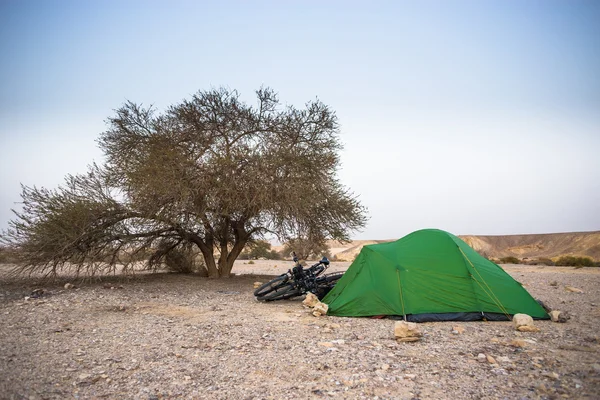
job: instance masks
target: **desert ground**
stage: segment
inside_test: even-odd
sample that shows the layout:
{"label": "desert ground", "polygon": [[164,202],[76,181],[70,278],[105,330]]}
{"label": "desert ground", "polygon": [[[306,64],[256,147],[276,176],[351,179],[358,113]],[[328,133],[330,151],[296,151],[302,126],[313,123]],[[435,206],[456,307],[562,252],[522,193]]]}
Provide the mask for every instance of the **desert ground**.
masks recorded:
{"label": "desert ground", "polygon": [[[254,282],[265,282],[291,267],[291,262],[258,261],[253,264],[237,261],[232,279],[209,280],[192,275],[162,274],[141,274],[125,279],[109,277],[100,282],[80,282],[66,276],[52,283],[8,277],[6,265],[0,267],[0,399],[143,399],[184,398],[213,399],[294,399],[315,398],[380,399],[600,399],[600,269],[509,265],[502,266],[534,296],[555,309],[568,312],[572,318],[567,322],[536,321],[537,333],[516,332],[511,322],[444,322],[420,324],[424,339],[413,343],[396,343],[393,334],[394,320],[364,318],[314,317],[301,305],[302,298],[269,303],[258,303],[252,295]],[[330,271],[344,270],[350,263],[334,263]],[[580,289],[582,293],[567,291],[566,285]],[[67,282],[76,284],[76,288],[64,289]]]}

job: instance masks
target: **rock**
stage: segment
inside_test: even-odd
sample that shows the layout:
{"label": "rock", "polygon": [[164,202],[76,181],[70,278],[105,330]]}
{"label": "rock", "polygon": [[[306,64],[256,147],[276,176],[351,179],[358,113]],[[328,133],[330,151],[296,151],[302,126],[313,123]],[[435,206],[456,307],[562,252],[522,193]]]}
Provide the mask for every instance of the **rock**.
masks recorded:
{"label": "rock", "polygon": [[486,355],[486,359],[488,363],[493,364],[497,364],[496,360],[490,355]]}
{"label": "rock", "polygon": [[390,366],[391,365],[385,364],[384,363],[381,367],[381,369],[385,371],[389,370]]}
{"label": "rock", "polygon": [[501,356],[497,358],[497,361],[501,363],[510,363],[511,361],[509,357],[505,356]]}
{"label": "rock", "polygon": [[76,286],[71,283],[65,283],[64,288],[65,289],[69,290],[70,289],[74,289],[75,287]]}
{"label": "rock", "polygon": [[255,289],[256,289],[263,285],[263,283],[261,282],[256,281],[258,282],[254,282],[253,285]]}
{"label": "rock", "polygon": [[526,342],[524,340],[518,339],[514,339],[508,344],[513,347],[522,348],[526,346]]}
{"label": "rock", "polygon": [[78,377],[78,378],[80,381],[84,381],[90,378],[92,376],[89,374],[87,374],[83,373],[85,374],[80,374]]}
{"label": "rock", "polygon": [[553,281],[549,283],[550,286],[554,286],[554,287],[558,286],[558,282],[557,281]]}
{"label": "rock", "polygon": [[561,323],[566,323],[571,317],[569,313],[567,312],[563,312],[559,315],[558,322]]}
{"label": "rock", "polygon": [[570,292],[577,293],[584,293],[583,290],[570,286],[565,286],[565,290]]}
{"label": "rock", "polygon": [[318,317],[322,316],[324,314],[321,314],[321,313],[317,311],[313,311],[312,314],[313,316]]}
{"label": "rock", "polygon": [[539,328],[535,326],[524,325],[518,327],[517,330],[521,332],[539,332],[540,330]]}
{"label": "rock", "polygon": [[318,302],[314,307],[314,311],[321,314],[322,315],[326,315],[328,311],[328,305],[324,303]]}
{"label": "rock", "polygon": [[307,306],[312,308],[316,306],[319,302],[319,301],[318,297],[314,294],[309,292],[306,296],[302,303]]}
{"label": "rock", "polygon": [[416,323],[403,321],[399,321],[395,323],[394,330],[394,335],[398,341],[406,342],[417,341],[422,337],[422,333]]}
{"label": "rock", "polygon": [[481,362],[485,362],[487,359],[485,354],[481,353],[479,353],[477,357],[477,361]]}
{"label": "rock", "polygon": [[457,325],[452,327],[452,331],[450,331],[454,334],[460,334],[464,333],[465,330],[463,326]]}
{"label": "rock", "polygon": [[415,374],[404,374],[404,378],[406,379],[413,380],[417,377],[416,376]]}
{"label": "rock", "polygon": [[539,332],[539,328],[535,327],[532,317],[526,314],[515,314],[513,317],[513,323],[516,329],[522,332]]}
{"label": "rock", "polygon": [[564,313],[558,310],[554,310],[549,313],[549,314],[553,322],[563,323],[567,322],[570,318],[570,316],[568,312],[564,312]]}
{"label": "rock", "polygon": [[533,319],[532,317],[526,314],[515,314],[513,317],[513,323],[516,329],[520,327],[521,326],[534,326]]}

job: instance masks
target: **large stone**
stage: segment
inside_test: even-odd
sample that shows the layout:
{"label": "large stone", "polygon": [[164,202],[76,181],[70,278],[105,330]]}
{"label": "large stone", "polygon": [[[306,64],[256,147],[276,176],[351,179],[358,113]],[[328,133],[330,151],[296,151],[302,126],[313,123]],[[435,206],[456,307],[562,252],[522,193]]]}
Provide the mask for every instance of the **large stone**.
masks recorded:
{"label": "large stone", "polygon": [[[399,321],[395,323],[394,330],[394,334],[397,340],[402,341],[415,341],[422,337],[422,333],[416,323],[403,321]],[[411,340],[403,340],[409,338]]]}
{"label": "large stone", "polygon": [[515,314],[513,317],[513,323],[515,327],[517,330],[522,326],[534,326],[533,319],[532,317],[526,314]]}
{"label": "large stone", "polygon": [[312,308],[316,306],[319,302],[319,301],[318,297],[314,294],[309,292],[310,293],[307,293],[306,297],[303,301],[303,304],[307,306]]}
{"label": "large stone", "polygon": [[328,311],[328,305],[324,303],[318,302],[314,307],[314,312],[319,313],[322,315],[326,315]]}
{"label": "large stone", "polygon": [[549,313],[552,322],[564,323],[568,321],[570,319],[570,315],[566,312],[562,312],[558,310],[554,310]]}

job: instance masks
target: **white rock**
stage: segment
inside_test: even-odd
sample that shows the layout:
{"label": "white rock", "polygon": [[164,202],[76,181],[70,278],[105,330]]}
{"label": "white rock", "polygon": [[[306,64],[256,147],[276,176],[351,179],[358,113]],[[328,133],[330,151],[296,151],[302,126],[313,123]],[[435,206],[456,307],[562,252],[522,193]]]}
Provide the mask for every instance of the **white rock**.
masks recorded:
{"label": "white rock", "polygon": [[414,338],[414,340],[418,340],[418,338],[422,337],[422,333],[416,323],[403,321],[397,321],[394,326],[394,334],[397,339]]}
{"label": "white rock", "polygon": [[532,317],[526,314],[515,314],[513,317],[513,323],[517,331],[520,327],[525,326],[529,326],[533,327],[534,326],[533,319]]}
{"label": "white rock", "polygon": [[307,293],[306,297],[303,301],[303,304],[309,307],[315,307],[319,302],[319,301],[318,297],[314,294],[309,292],[310,293]]}
{"label": "white rock", "polygon": [[318,302],[314,307],[314,311],[319,313],[322,315],[326,315],[328,311],[328,305],[324,303]]}

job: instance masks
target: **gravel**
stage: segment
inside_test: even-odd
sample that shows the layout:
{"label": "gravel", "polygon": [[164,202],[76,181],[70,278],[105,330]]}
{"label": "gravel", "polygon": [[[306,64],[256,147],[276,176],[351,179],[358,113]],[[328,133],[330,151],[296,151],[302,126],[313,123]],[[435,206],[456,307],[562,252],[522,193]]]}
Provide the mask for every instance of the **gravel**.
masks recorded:
{"label": "gravel", "polygon": [[[518,266],[504,266],[531,294],[553,308],[570,313],[571,319],[564,324],[536,320],[541,333],[516,332],[511,322],[452,322],[419,324],[424,339],[411,343],[396,343],[393,334],[394,320],[365,318],[313,317],[298,299],[259,304],[252,295],[254,281],[265,282],[290,267],[290,262],[246,264],[238,261],[233,270],[241,274],[228,279],[211,280],[194,276],[169,274],[139,275],[132,279],[107,278],[101,282],[82,282],[64,278],[51,284],[7,277],[6,266],[0,268],[0,398],[13,399],[112,398],[158,399],[169,398],[245,399],[347,398],[352,399],[472,398],[477,399],[511,399],[600,398],[600,269]],[[345,269],[348,263],[334,264],[332,271]],[[583,293],[568,292],[566,286],[582,289]],[[64,283],[73,283],[75,287],[66,289]]]}

